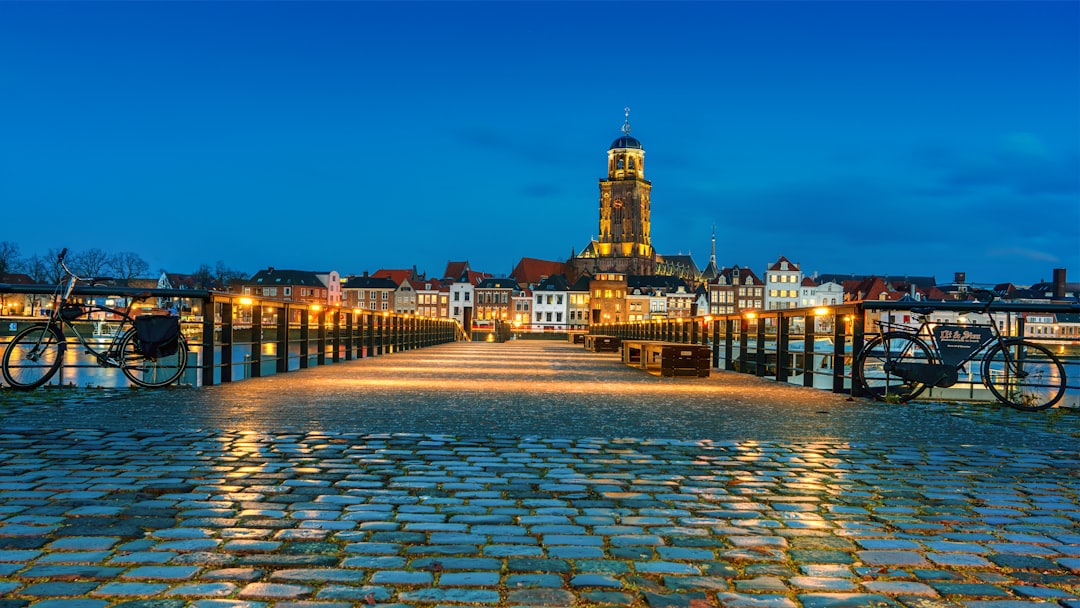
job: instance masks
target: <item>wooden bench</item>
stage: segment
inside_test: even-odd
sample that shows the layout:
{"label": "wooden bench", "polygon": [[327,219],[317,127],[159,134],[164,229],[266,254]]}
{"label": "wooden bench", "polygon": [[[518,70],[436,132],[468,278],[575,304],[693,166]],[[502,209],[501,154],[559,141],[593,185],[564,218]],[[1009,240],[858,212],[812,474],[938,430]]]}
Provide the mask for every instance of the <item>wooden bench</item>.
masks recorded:
{"label": "wooden bench", "polygon": [[708,346],[697,344],[688,344],[640,340],[623,340],[622,345],[622,357],[625,364],[643,369],[649,372],[671,377],[679,375],[709,377],[711,369],[711,352]]}
{"label": "wooden bench", "polygon": [[588,350],[595,352],[619,352],[621,345],[621,339],[615,336],[593,335],[586,335],[584,341],[584,347]]}

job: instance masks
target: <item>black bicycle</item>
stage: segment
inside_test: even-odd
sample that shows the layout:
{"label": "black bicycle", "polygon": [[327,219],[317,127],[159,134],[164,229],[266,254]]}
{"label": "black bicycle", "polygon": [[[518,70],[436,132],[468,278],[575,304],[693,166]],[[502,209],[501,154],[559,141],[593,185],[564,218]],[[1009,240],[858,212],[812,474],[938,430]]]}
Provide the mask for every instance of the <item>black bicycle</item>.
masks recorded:
{"label": "black bicycle", "polygon": [[[1060,360],[1046,347],[1023,338],[1002,335],[989,308],[993,298],[992,292],[978,292],[990,295],[982,310],[989,320],[986,324],[968,323],[934,323],[929,318],[935,309],[931,306],[911,307],[918,322],[917,327],[878,321],[882,333],[865,344],[856,362],[859,384],[864,392],[881,401],[906,402],[918,397],[927,387],[949,387],[955,384],[980,352],[984,353],[978,366],[978,379],[1000,402],[1020,410],[1033,411],[1049,408],[1060,400],[1067,384],[1065,369]],[[976,381],[972,371],[971,382]]]}
{"label": "black bicycle", "polygon": [[[153,388],[166,386],[176,381],[184,372],[188,357],[187,345],[180,331],[179,317],[168,314],[143,314],[132,317],[135,301],[151,297],[148,293],[135,299],[124,309],[98,305],[87,305],[71,302],[72,291],[79,282],[89,282],[90,278],[77,276],[64,264],[65,248],[58,257],[58,263],[64,272],[53,298],[53,308],[47,321],[30,325],[14,335],[4,351],[0,366],[4,379],[12,388],[28,390],[44,385],[55,375],[62,365],[67,346],[64,330],[68,327],[87,354],[92,356],[101,367],[119,368],[134,385]],[[81,333],[73,321],[96,312],[104,312],[120,320],[119,326],[109,342],[100,350]]]}

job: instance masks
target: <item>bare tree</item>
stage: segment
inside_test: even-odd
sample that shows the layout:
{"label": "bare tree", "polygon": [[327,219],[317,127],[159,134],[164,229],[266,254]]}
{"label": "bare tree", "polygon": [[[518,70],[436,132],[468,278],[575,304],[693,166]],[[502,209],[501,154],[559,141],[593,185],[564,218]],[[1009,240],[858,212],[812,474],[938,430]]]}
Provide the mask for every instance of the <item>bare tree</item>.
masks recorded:
{"label": "bare tree", "polygon": [[216,262],[215,271],[215,279],[220,289],[226,290],[230,282],[245,278],[246,274],[240,271],[228,267],[220,260]]}
{"label": "bare tree", "polygon": [[193,287],[196,289],[211,289],[214,285],[214,274],[209,265],[204,263],[199,266],[199,267],[192,275],[194,283]]}
{"label": "bare tree", "polygon": [[101,274],[103,270],[109,262],[110,256],[103,250],[96,248],[92,248],[87,250],[71,255],[67,263],[68,267],[76,274],[83,277],[93,277]]}
{"label": "bare tree", "polygon": [[110,270],[115,274],[117,279],[128,280],[146,274],[149,269],[149,264],[137,254],[132,252],[124,252],[111,256],[108,260],[107,264]]}
{"label": "bare tree", "polygon": [[22,261],[19,255],[19,249],[17,244],[9,241],[2,241],[0,244],[0,278],[1,276],[19,271],[22,265]]}

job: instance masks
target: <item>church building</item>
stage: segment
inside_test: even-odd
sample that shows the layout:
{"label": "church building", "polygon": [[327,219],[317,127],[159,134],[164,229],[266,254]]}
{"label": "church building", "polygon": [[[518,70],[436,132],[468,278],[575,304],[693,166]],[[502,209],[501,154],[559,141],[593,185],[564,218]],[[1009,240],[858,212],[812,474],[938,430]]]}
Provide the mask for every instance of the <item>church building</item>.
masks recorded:
{"label": "church building", "polygon": [[570,261],[577,276],[602,272],[615,272],[633,275],[652,275],[656,273],[657,257],[652,245],[650,235],[651,191],[652,183],[644,178],[644,150],[640,141],[630,135],[629,108],[622,129],[623,135],[615,140],[608,149],[607,177],[599,179],[599,235],[584,250]]}
{"label": "church building", "polygon": [[644,177],[644,161],[645,151],[641,142],[630,134],[629,108],[625,108],[626,116],[621,136],[614,140],[607,152],[607,177],[599,179],[599,223],[598,238],[589,242],[586,248],[569,260],[568,265],[574,279],[587,275],[595,277],[601,273],[617,273],[628,276],[670,276],[684,279],[693,285],[706,280],[689,255],[658,255],[653,246],[651,236],[651,197],[652,183]]}

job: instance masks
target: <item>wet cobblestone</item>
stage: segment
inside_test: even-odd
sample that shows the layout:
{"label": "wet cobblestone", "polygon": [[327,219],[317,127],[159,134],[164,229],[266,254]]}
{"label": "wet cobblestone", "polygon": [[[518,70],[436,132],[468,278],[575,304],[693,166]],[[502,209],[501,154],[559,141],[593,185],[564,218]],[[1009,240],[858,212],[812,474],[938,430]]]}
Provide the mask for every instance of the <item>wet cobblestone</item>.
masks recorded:
{"label": "wet cobblestone", "polygon": [[[541,382],[533,409],[563,407],[532,418],[533,432],[495,432],[483,424],[464,432],[450,419],[442,430],[408,411],[407,388],[385,405],[398,422],[393,432],[316,421],[297,427],[297,417],[275,418],[275,392],[264,416],[201,427],[179,414],[168,427],[157,410],[141,416],[156,394],[48,406],[104,412],[125,408],[126,419],[100,424],[85,416],[60,426],[29,399],[26,413],[6,395],[0,434],[0,607],[221,606],[569,606],[826,608],[856,606],[1007,608],[1043,605],[1080,606],[1080,456],[1066,416],[1037,413],[1014,425],[1001,413],[947,405],[885,406],[792,387],[770,387],[756,404],[757,379],[729,378],[658,380],[618,365],[606,394],[648,401],[655,422],[635,427],[635,418],[608,421],[620,432],[585,434],[575,413],[586,405],[574,391],[593,388],[582,380],[556,405]],[[563,353],[542,369],[606,368],[601,356],[545,346],[517,345],[501,353],[496,379],[472,378],[476,399],[510,399],[506,422],[528,409],[501,385],[531,379],[528,360]],[[366,372],[387,378],[388,368],[430,364],[453,370],[499,346],[467,345],[387,357],[360,362],[338,382],[375,383]],[[197,395],[200,407],[216,408],[211,396],[241,389],[257,410],[254,381],[246,387],[168,392],[155,408],[173,407],[179,395]],[[721,424],[702,413],[674,411],[690,398],[715,400]],[[296,390],[335,389],[298,374]],[[685,438],[687,416],[699,416],[702,436]],[[333,421],[350,412],[352,393],[343,391]],[[678,432],[648,434],[668,419]],[[834,408],[828,425],[820,425],[820,408]],[[567,424],[543,426],[541,418],[561,417]],[[226,403],[213,419],[234,410]],[[897,428],[916,420],[920,429]]]}

